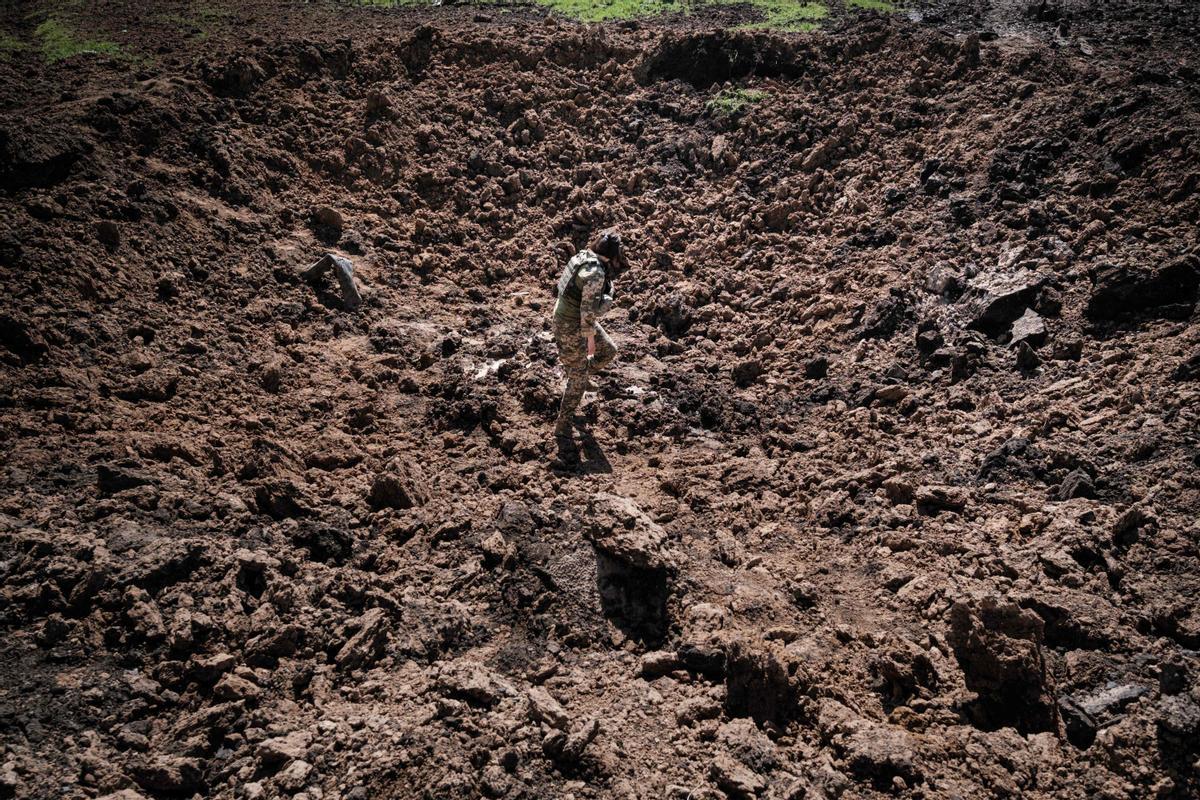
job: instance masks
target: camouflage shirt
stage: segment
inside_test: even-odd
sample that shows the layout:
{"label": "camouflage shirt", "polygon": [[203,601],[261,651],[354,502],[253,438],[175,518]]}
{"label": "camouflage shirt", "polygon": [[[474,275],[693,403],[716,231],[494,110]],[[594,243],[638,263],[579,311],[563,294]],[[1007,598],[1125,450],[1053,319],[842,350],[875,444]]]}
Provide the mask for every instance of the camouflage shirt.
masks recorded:
{"label": "camouflage shirt", "polygon": [[611,283],[607,278],[604,267],[594,252],[584,249],[568,262],[558,282],[558,299],[554,311],[554,315],[571,321],[578,320],[581,337],[594,334],[596,321],[611,307],[613,300]]}

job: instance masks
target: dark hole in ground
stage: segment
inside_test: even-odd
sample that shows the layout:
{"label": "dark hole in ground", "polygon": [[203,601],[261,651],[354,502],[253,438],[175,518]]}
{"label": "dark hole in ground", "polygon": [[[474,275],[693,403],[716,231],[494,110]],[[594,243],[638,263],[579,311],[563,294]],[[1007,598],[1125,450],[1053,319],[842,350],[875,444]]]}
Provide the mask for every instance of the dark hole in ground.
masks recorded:
{"label": "dark hole in ground", "polygon": [[670,592],[667,573],[663,571],[632,567],[597,551],[597,585],[604,615],[630,638],[647,647],[658,647],[666,640],[670,622],[667,603]]}

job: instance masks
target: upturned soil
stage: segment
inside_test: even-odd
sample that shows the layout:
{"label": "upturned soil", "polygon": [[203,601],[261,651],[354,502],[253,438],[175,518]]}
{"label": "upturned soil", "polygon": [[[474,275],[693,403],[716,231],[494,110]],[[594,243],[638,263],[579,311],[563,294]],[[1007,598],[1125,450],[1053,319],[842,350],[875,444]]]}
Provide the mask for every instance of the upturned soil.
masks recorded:
{"label": "upturned soil", "polygon": [[[1200,77],[1192,3],[943,3],[893,15],[837,14],[816,34],[733,31],[745,8],[588,27],[531,8],[361,9],[259,0],[240,4],[204,37],[164,22],[169,4],[98,2],[90,11],[126,52],[43,63],[32,50],[0,60],[0,749],[0,796],[39,798],[912,798],[1189,798],[1200,792],[1200,326]],[[550,434],[562,381],[549,328],[553,283],[566,260],[606,225],[622,230],[631,259],[606,324],[622,353],[586,398],[574,446],[558,448]],[[332,276],[310,282],[299,274],[328,251],[352,261],[363,305],[348,311]],[[5,20],[33,26],[19,4]]]}

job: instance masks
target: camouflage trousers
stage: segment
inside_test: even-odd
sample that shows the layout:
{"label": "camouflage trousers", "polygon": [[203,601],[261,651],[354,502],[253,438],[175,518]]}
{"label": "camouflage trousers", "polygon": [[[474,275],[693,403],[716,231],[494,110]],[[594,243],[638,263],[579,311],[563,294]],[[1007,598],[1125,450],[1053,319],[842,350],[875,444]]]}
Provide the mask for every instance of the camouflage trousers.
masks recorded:
{"label": "camouflage trousers", "polygon": [[587,358],[586,338],[580,335],[579,321],[565,319],[555,314],[553,318],[553,333],[560,359],[566,372],[567,382],[562,398],[559,413],[559,419],[569,418],[574,412],[588,386],[588,377],[602,369],[614,360],[617,354],[615,345],[601,326],[596,323],[595,354],[590,364]]}

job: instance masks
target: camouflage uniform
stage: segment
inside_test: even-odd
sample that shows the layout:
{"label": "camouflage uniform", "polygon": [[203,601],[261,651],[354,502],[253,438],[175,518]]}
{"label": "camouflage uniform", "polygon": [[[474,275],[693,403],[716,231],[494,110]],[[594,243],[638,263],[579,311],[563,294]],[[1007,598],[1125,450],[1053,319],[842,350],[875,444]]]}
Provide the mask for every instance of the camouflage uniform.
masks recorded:
{"label": "camouflage uniform", "polygon": [[[583,250],[570,260],[558,282],[558,297],[553,316],[553,332],[560,358],[567,376],[567,383],[562,397],[556,430],[563,433],[588,386],[588,376],[602,369],[616,358],[617,351],[612,341],[599,323],[598,318],[610,308],[613,302],[611,281],[607,278],[604,267],[596,254],[589,250]],[[590,333],[595,335],[595,354],[590,363],[587,358],[586,338]]]}

